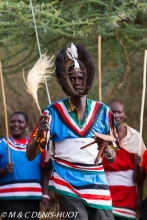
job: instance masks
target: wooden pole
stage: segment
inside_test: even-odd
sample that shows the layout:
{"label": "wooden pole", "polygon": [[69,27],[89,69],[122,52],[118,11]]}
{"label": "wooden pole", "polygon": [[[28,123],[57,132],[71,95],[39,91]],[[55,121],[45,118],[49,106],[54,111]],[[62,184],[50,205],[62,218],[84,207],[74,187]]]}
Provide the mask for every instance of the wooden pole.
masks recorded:
{"label": "wooden pole", "polygon": [[147,50],[145,50],[144,60],[144,64],[143,79],[143,84],[142,99],[141,107],[140,120],[140,135],[139,150],[139,155],[141,155],[141,145],[142,137],[143,123],[143,117],[144,111],[145,99],[146,85],[146,74],[147,60]]}
{"label": "wooden pole", "polygon": [[2,94],[4,109],[4,113],[5,121],[6,135],[7,144],[8,150],[8,161],[9,165],[11,162],[10,158],[10,154],[9,139],[8,124],[7,112],[6,103],[5,95],[4,86],[3,80],[2,69],[2,65],[0,60],[0,78],[1,82]]}
{"label": "wooden pole", "polygon": [[101,36],[98,36],[98,96],[99,102],[102,102],[102,98],[101,85]]}

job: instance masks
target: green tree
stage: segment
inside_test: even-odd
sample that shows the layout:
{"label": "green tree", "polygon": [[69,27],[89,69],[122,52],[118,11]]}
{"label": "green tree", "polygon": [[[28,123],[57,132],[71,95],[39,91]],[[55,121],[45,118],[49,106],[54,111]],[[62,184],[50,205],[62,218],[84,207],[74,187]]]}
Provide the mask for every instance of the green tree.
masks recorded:
{"label": "green tree", "polygon": [[[97,39],[99,34],[102,38],[102,91],[103,101],[108,103],[113,98],[118,98],[125,102],[128,112],[128,122],[139,129],[139,118],[142,89],[142,79],[144,51],[146,47],[147,37],[147,2],[143,0],[73,0],[69,1],[65,0],[54,0],[50,1],[32,0],[40,44],[41,52],[45,52],[49,55],[55,54],[65,45],[72,42],[77,43],[84,43],[91,52],[97,66]],[[39,57],[33,18],[29,0],[21,1],[13,0],[0,0],[0,48],[1,46],[0,60],[2,61],[3,71],[6,81],[9,86],[8,91],[15,91],[15,97],[20,95],[18,93],[17,78],[10,75],[14,74],[18,74],[20,79],[22,75],[22,69],[24,68],[25,72],[33,66],[35,62]],[[54,78],[49,82],[49,86],[51,93],[51,99],[54,100],[62,97],[63,93],[60,92]],[[97,84],[97,79],[89,96],[94,99],[98,99]],[[47,101],[44,97],[46,92],[42,89],[39,95],[42,108],[46,105]],[[23,86],[21,86],[19,93],[24,93]],[[16,81],[13,85],[12,78]],[[147,119],[144,117],[145,123]],[[23,84],[23,80],[20,82]]]}

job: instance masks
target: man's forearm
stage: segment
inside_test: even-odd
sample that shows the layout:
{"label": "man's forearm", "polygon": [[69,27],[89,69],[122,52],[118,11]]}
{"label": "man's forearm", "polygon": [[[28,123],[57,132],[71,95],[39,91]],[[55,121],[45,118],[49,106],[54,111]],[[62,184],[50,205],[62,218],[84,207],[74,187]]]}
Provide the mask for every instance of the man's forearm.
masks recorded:
{"label": "man's forearm", "polygon": [[31,140],[33,141],[31,142],[27,145],[26,154],[27,159],[30,161],[34,159],[35,159],[36,155],[37,157],[38,152],[38,148],[40,143],[35,140]]}
{"label": "man's forearm", "polygon": [[45,162],[45,166],[42,168],[41,169],[42,182],[42,186],[43,194],[46,194],[48,191],[48,185],[49,179],[51,175],[52,171],[52,160],[53,159],[49,158],[48,162]]}

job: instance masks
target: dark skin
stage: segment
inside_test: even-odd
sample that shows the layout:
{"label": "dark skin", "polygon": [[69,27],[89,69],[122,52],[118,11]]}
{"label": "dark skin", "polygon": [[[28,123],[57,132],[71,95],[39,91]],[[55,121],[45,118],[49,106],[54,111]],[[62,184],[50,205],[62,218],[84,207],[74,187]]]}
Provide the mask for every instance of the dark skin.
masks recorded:
{"label": "dark skin", "polygon": [[135,159],[136,171],[134,175],[134,181],[139,184],[143,184],[144,181],[146,177],[145,170],[145,168],[141,166],[141,158],[142,160],[141,156],[137,155],[135,155]]}
{"label": "dark skin", "polygon": [[[43,195],[48,195],[48,183],[50,175],[50,172],[49,172],[47,164],[46,164],[44,168],[41,169],[41,173],[42,177],[41,180],[42,178],[41,186],[42,184],[42,191]],[[41,211],[45,211],[45,212],[50,210],[49,204],[49,200],[46,198],[42,198],[41,205]]]}
{"label": "dark skin", "polygon": [[[27,128],[28,124],[25,119],[24,115],[20,114],[14,114],[10,119],[9,126],[11,133],[12,139],[13,137],[16,141],[25,138],[25,129]],[[48,195],[48,185],[49,173],[47,169],[43,168],[42,168],[41,172],[42,178],[42,188],[43,194]],[[13,172],[13,170],[14,162],[10,162],[12,163],[6,165],[3,169],[0,169],[0,177],[1,177],[8,174],[12,174]],[[46,212],[47,211],[49,210],[49,203],[47,198],[42,198],[41,204],[41,208],[42,206]]]}
{"label": "dark skin", "polygon": [[110,103],[110,105],[109,105],[111,109],[111,110],[115,116],[115,119],[117,123],[118,127],[118,135],[120,142],[127,134],[127,130],[126,126],[123,125],[124,120],[126,117],[126,113],[124,109],[124,105],[121,103],[115,101],[115,102]]}
{"label": "dark skin", "polygon": [[[79,95],[73,96],[70,97],[70,99],[74,105],[78,110],[80,114],[80,120],[81,120],[85,117],[86,109],[86,103],[87,105],[86,99],[86,95],[80,95],[83,89],[83,85],[84,75],[82,72],[75,72],[75,71],[69,75],[69,78],[74,90],[78,93],[79,93]],[[49,116],[45,115],[42,115],[39,120],[38,122],[39,136],[42,137],[46,137],[46,131],[50,130],[49,129]],[[37,153],[37,148],[38,150],[39,143],[34,140],[29,144],[29,146],[27,149],[26,155],[28,159],[28,160],[32,160],[36,157]],[[100,140],[99,138],[96,138],[98,144],[104,140]],[[115,161],[115,157],[114,157],[111,162]],[[108,147],[106,147],[106,152],[108,152]],[[110,163],[110,160],[109,161]]]}
{"label": "dark skin", "polygon": [[[9,127],[11,134],[12,138],[14,138],[16,140],[20,140],[24,138],[25,136],[25,130],[28,125],[28,124],[25,119],[23,115],[19,114],[15,114],[10,118]],[[3,169],[0,169],[0,177],[2,177],[4,175],[13,173],[13,170],[14,162],[10,162],[12,163],[6,165]]]}
{"label": "dark skin", "polygon": [[135,155],[135,169],[133,179],[134,177],[134,182],[136,182],[139,187],[138,190],[138,195],[139,199],[137,200],[138,210],[138,214],[140,214],[141,210],[141,203],[143,196],[143,184],[146,177],[145,167],[141,166],[141,158],[142,160],[141,156],[137,155]]}
{"label": "dark skin", "polygon": [[[124,124],[123,126],[124,119],[126,118],[126,113],[124,109],[124,105],[120,102],[118,101],[114,101],[109,104],[110,107],[112,112],[114,113],[116,122],[117,122],[118,128],[118,135],[120,142],[127,134],[127,128]],[[137,212],[140,212],[141,203],[142,193],[142,182],[141,185],[138,181],[138,193],[137,206],[136,204],[137,208]],[[134,163],[135,163],[135,168],[134,172],[133,177],[134,182],[136,182],[134,177],[136,176],[136,172],[137,174],[141,173],[139,171],[139,167],[137,166],[136,165],[138,163],[139,159],[138,155],[135,155],[135,159]],[[142,173],[139,178],[140,180],[143,179],[143,173]]]}
{"label": "dark skin", "polygon": [[69,75],[70,81],[72,85],[74,90],[79,93],[79,95],[75,97],[70,97],[70,99],[74,105],[78,110],[80,114],[80,119],[82,122],[83,117],[84,119],[86,108],[86,95],[82,96],[80,96],[81,91],[82,93],[83,87],[84,74],[79,72],[74,72]]}
{"label": "dark skin", "polygon": [[9,126],[12,138],[14,138],[16,140],[20,140],[24,138],[25,136],[25,130],[28,126],[28,124],[25,119],[23,115],[19,114],[14,114],[10,119]]}

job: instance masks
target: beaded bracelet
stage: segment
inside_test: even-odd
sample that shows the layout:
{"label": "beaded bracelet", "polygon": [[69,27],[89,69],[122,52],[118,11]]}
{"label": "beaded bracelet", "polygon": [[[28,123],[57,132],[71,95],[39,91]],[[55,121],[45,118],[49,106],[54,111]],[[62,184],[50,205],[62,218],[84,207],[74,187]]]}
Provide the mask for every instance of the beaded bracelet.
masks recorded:
{"label": "beaded bracelet", "polygon": [[43,198],[47,198],[49,201],[50,199],[49,195],[44,194],[42,197]]}
{"label": "beaded bracelet", "polygon": [[33,139],[37,141],[35,142],[41,143],[46,142],[46,138],[43,137],[43,138],[37,136],[33,136]]}
{"label": "beaded bracelet", "polygon": [[110,160],[114,158],[115,157],[115,153],[113,149],[111,149],[111,153],[113,150],[113,154],[110,156],[109,157],[110,153],[110,152],[106,155],[105,156],[106,159]]}
{"label": "beaded bracelet", "polygon": [[33,139],[37,141],[35,142],[42,143],[46,143],[46,138],[42,137],[39,137],[39,129],[36,129],[35,133],[33,135]]}
{"label": "beaded bracelet", "polygon": [[109,157],[107,156],[106,155],[106,159],[110,160],[114,158],[115,158],[115,154],[113,154],[113,155]]}

